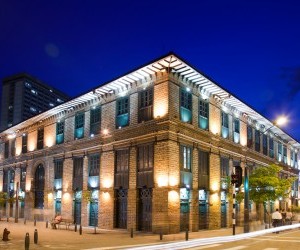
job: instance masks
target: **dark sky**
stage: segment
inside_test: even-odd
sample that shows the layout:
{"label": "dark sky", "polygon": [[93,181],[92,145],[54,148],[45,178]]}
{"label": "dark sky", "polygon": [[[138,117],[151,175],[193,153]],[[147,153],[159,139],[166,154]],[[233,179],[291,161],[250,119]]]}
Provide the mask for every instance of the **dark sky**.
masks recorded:
{"label": "dark sky", "polygon": [[300,142],[300,1],[252,0],[223,1],[205,0],[192,1],[142,0],[99,1],[33,0],[0,0],[0,79],[21,72],[26,72],[49,84],[58,88],[71,96],[75,96],[103,83],[168,52],[173,51],[197,68],[211,77],[224,87],[271,120],[282,114],[288,115],[291,122],[283,129]]}

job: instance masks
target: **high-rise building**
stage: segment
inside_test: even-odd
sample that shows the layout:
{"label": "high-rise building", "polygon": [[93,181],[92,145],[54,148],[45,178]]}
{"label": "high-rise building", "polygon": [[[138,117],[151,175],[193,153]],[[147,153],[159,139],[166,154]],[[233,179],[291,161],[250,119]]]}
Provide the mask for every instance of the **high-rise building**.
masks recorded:
{"label": "high-rise building", "polygon": [[69,97],[65,94],[58,90],[25,73],[22,73],[3,79],[2,92],[1,108],[0,131],[17,124],[34,116],[69,100]]}

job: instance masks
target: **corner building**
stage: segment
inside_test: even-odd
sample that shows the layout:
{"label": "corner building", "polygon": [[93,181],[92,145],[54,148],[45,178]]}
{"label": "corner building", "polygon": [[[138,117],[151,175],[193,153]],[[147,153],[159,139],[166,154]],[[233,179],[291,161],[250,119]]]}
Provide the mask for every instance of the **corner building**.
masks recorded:
{"label": "corner building", "polygon": [[[20,199],[18,210],[15,203],[7,203],[1,210],[3,216],[15,216],[17,212],[20,218],[43,220],[51,219],[55,213],[61,213],[64,218],[72,218],[76,223],[85,226],[96,226],[106,229],[121,228],[152,232],[177,233],[184,230],[216,229],[231,226],[232,201],[228,195],[228,186],[226,181],[232,172],[232,167],[239,166],[250,171],[258,166],[276,163],[283,167],[281,174],[282,178],[299,175],[298,149],[300,144],[254,110],[199,71],[195,69],[175,54],[171,53],[114,80],[95,88],[91,91],[25,121],[2,132],[0,148],[1,155],[0,166],[1,170],[0,189],[12,197],[18,192]],[[289,198],[267,205],[270,212],[276,207],[285,208],[298,204],[298,179],[294,184]],[[244,204],[238,204],[237,222],[243,224]],[[256,214],[256,205],[250,203],[250,212]]]}

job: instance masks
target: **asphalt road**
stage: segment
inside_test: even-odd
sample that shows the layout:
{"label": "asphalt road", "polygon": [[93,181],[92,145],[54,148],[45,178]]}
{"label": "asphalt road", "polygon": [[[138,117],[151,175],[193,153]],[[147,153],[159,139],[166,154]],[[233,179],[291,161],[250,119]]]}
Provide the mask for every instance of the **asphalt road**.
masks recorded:
{"label": "asphalt road", "polygon": [[257,237],[250,238],[245,240],[232,242],[215,244],[198,247],[190,248],[186,248],[189,250],[198,250],[202,249],[215,250],[269,250],[300,250],[300,230],[298,229],[283,231],[278,234],[274,233],[261,236]]}

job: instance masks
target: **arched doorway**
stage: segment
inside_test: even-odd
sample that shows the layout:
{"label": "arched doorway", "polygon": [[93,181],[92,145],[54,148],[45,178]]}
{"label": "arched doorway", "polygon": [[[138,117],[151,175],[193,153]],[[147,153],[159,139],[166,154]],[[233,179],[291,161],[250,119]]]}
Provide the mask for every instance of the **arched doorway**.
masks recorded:
{"label": "arched doorway", "polygon": [[43,209],[44,207],[44,195],[45,177],[45,172],[44,168],[42,164],[39,164],[36,169],[35,174],[35,186],[34,184],[35,190],[35,208]]}

